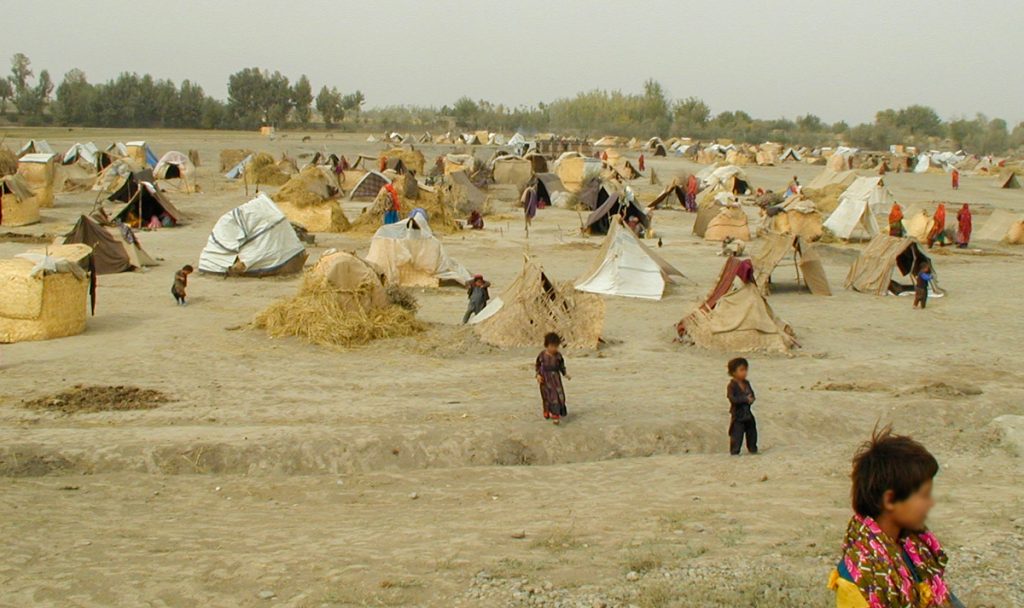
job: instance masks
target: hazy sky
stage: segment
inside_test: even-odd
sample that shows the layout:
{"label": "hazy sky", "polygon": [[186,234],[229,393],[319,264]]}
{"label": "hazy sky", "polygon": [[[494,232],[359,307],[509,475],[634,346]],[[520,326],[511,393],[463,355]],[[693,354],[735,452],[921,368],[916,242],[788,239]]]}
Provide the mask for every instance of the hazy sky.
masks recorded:
{"label": "hazy sky", "polygon": [[537,103],[595,88],[637,91],[648,76],[659,80],[673,97],[700,96],[716,111],[742,109],[761,119],[814,113],[828,121],[870,121],[877,109],[919,103],[933,106],[943,118],[979,113],[1006,118],[1012,125],[1024,119],[1024,81],[1019,70],[1024,52],[1024,2],[967,3],[942,0],[862,0],[710,1],[448,0],[310,1],[258,0],[93,1],[12,2],[4,11],[6,25],[0,43],[4,58],[21,51],[29,55],[36,71],[47,67],[57,82],[68,69],[79,66],[94,83],[126,70],[200,83],[209,94],[225,98],[227,75],[249,65],[279,70],[293,80],[305,72],[317,90],[325,82],[345,92],[362,89],[370,106],[401,104],[443,105],[463,95],[512,105]]}

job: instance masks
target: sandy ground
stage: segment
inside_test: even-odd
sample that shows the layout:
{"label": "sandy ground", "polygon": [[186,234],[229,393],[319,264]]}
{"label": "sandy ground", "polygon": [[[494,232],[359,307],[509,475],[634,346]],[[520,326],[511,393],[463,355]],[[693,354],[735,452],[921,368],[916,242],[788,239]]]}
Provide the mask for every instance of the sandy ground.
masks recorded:
{"label": "sandy ground", "polygon": [[[925,442],[943,463],[931,524],[950,549],[950,583],[970,606],[1024,606],[1024,585],[1010,565],[1024,555],[1024,494],[1020,454],[996,417],[1023,414],[1020,252],[984,244],[981,252],[945,252],[934,259],[947,297],[914,312],[909,299],[871,297],[840,289],[859,244],[822,247],[834,297],[817,299],[791,287],[793,271],[780,267],[771,304],[794,327],[803,346],[790,357],[751,357],[763,453],[755,458],[727,456],[724,354],[673,344],[673,325],[709,289],[721,266],[716,247],[691,237],[692,216],[670,209],[656,214],[663,255],[689,277],[659,302],[607,299],[606,346],[596,352],[567,352],[570,420],[559,429],[543,422],[531,368],[536,348],[502,351],[488,347],[459,325],[466,297],[460,288],[418,292],[427,333],[341,353],[246,329],[255,312],[297,288],[297,278],[227,280],[194,275],[189,308],[176,308],[168,292],[176,267],[195,262],[218,215],[245,201],[243,188],[216,174],[219,149],[241,147],[297,154],[324,148],[349,155],[381,149],[349,135],[300,143],[301,132],[271,141],[245,133],[9,130],[8,143],[41,136],[62,150],[75,141],[147,139],[157,151],[199,149],[202,195],[170,195],[191,220],[186,226],[139,235],[144,247],[163,264],[146,272],[100,277],[98,312],[83,335],[61,340],[0,346],[0,606],[829,606],[832,598],[824,586],[849,517],[847,476],[851,454],[877,423],[890,423]],[[448,253],[502,289],[516,275],[527,248],[557,280],[573,279],[586,269],[601,241],[579,237],[577,213],[548,208],[526,239],[519,219],[491,219],[485,231],[445,237]],[[21,400],[55,393],[77,383],[155,387],[176,399],[153,410],[61,416],[20,407]],[[992,207],[1024,210],[1024,194],[992,188],[989,178],[964,177],[960,192],[949,191],[946,175],[892,175],[887,181],[901,202],[972,201],[982,216]],[[41,223],[18,232],[60,234],[91,207],[96,193],[63,194]],[[781,188],[795,172],[806,184],[821,168],[790,165],[748,169],[754,186]],[[321,234],[310,259],[328,246],[366,251],[367,237]],[[659,159],[650,161],[664,181],[691,163]],[[0,257],[20,253],[27,246],[0,238]],[[365,205],[345,203],[351,218]],[[452,148],[426,147],[428,158]]]}

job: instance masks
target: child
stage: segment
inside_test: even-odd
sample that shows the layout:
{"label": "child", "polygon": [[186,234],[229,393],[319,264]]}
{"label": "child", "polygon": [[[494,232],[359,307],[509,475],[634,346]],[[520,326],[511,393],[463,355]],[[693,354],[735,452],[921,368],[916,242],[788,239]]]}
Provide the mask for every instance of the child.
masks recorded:
{"label": "child", "polygon": [[544,339],[544,350],[537,356],[535,366],[536,376],[540,389],[542,400],[544,418],[553,420],[553,424],[558,425],[561,418],[567,415],[565,395],[561,376],[571,381],[571,376],[567,373],[563,356],[559,351],[561,339],[557,333],[547,333]]}
{"label": "child", "polygon": [[913,305],[915,309],[919,307],[925,310],[927,302],[929,285],[933,278],[931,272],[930,264],[926,262],[921,265],[915,284],[915,297]]}
{"label": "child", "polygon": [[758,451],[756,421],[752,413],[751,408],[755,400],[754,392],[747,378],[749,367],[748,361],[743,358],[737,358],[729,361],[727,365],[728,372],[732,379],[727,386],[727,396],[730,403],[730,411],[731,419],[729,428],[730,446],[730,455],[739,455],[745,435],[748,452],[755,455]]}
{"label": "child", "polygon": [[489,291],[490,283],[484,279],[482,275],[476,273],[468,287],[467,292],[469,303],[461,323],[466,324],[474,314],[478,314],[485,308],[489,300]]}
{"label": "child", "polygon": [[945,569],[947,558],[935,536],[925,526],[925,520],[934,503],[932,493],[933,480],[939,469],[936,459],[920,444],[909,437],[894,435],[888,427],[875,433],[870,441],[861,446],[853,460],[852,485],[852,501],[855,514],[849,523],[840,561],[830,577],[829,588],[836,591],[837,608],[959,608],[963,606],[945,585]]}
{"label": "child", "polygon": [[194,270],[191,265],[185,265],[182,269],[175,273],[174,282],[171,289],[171,293],[175,297],[177,304],[183,306],[187,304],[186,299],[186,292],[188,277]]}

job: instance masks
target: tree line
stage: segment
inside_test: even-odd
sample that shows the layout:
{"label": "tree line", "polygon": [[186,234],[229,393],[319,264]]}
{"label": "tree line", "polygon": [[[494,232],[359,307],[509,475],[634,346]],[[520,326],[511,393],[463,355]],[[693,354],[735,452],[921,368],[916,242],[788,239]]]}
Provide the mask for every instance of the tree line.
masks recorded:
{"label": "tree line", "polygon": [[[511,106],[463,97],[443,107],[393,106],[364,110],[365,96],[358,90],[344,95],[337,87],[323,85],[316,94],[306,74],[292,82],[284,74],[254,67],[242,69],[228,77],[228,97],[224,101],[207,95],[199,85],[186,79],[180,83],[127,72],[103,83],[90,83],[82,70],[72,68],[56,87],[47,69],[35,74],[29,57],[19,52],[12,57],[10,75],[0,81],[0,110],[9,118],[28,125],[52,124],[71,126],[158,128],[253,129],[263,125],[336,128],[352,131],[435,131],[487,129],[502,132],[545,132],[592,137],[610,134],[637,138],[683,136],[701,140],[722,139],[750,143],[770,141],[811,146],[844,144],[880,151],[895,143],[929,146],[945,144],[979,154],[1001,154],[1024,147],[1024,122],[1011,129],[1005,120],[981,115],[943,120],[934,109],[921,105],[877,111],[874,121],[852,126],[843,121],[829,124],[812,114],[789,118],[758,119],[741,110],[714,113],[698,96],[672,100],[658,81],[648,79],[640,93],[594,90],[532,106]],[[13,104],[14,116],[7,112]]]}

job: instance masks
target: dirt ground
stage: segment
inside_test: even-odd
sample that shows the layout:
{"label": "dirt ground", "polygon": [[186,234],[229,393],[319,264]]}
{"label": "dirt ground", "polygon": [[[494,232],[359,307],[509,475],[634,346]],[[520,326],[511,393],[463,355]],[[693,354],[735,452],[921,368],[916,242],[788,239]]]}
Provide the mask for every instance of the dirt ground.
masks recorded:
{"label": "dirt ground", "polygon": [[[935,265],[947,296],[916,312],[907,298],[866,296],[841,289],[860,244],[821,246],[834,297],[818,299],[795,288],[793,269],[780,266],[771,305],[796,331],[802,347],[790,356],[751,356],[763,453],[731,459],[727,452],[726,354],[674,344],[674,324],[707,292],[721,267],[718,248],[689,234],[694,216],[669,208],[654,216],[662,254],[689,277],[658,302],[608,298],[604,348],[593,352],[567,351],[569,418],[560,428],[544,423],[531,369],[537,348],[502,351],[482,344],[459,323],[467,301],[461,288],[416,291],[427,332],[346,352],[317,348],[291,339],[273,340],[247,324],[258,311],[297,288],[298,278],[228,279],[192,275],[189,307],[176,307],[169,293],[175,269],[195,262],[217,217],[246,200],[243,186],[218,175],[218,151],[241,147],[300,155],[324,149],[352,156],[382,149],[355,136],[289,133],[272,141],[246,132],[5,130],[12,148],[29,137],[45,138],[59,150],[77,141],[147,140],[156,151],[199,149],[201,195],[169,194],[189,224],[139,235],[144,248],[162,264],[148,271],[99,277],[98,311],[83,335],[54,341],[0,345],[0,606],[288,606],[814,606],[834,604],[825,585],[849,516],[849,458],[876,425],[888,423],[924,442],[942,462],[931,525],[950,550],[950,585],[971,606],[1024,606],[1024,584],[1010,566],[1024,555],[1024,486],[1020,483],[1022,447],[1009,430],[1024,417],[1020,251],[982,243],[977,250],[936,254]],[[559,281],[578,277],[597,253],[601,239],[579,237],[577,212],[541,210],[528,239],[518,218],[490,219],[485,231],[444,237],[450,255],[491,280],[497,295],[518,272],[526,249]],[[903,203],[972,202],[980,228],[992,207],[1024,211],[1023,191],[997,190],[988,178],[964,176],[960,192],[949,190],[947,175],[890,175],[886,182]],[[22,405],[80,385],[157,389],[169,397],[156,408],[67,414]],[[35,235],[64,233],[97,197],[91,193],[60,194],[41,224],[11,231]],[[790,165],[747,169],[753,185],[781,189],[794,173],[806,184],[821,167]],[[367,236],[319,233],[310,261],[328,246],[367,251]],[[678,159],[648,159],[663,181],[698,166]],[[36,246],[0,235],[0,258]],[[455,147],[423,146],[428,159]],[[647,201],[655,188],[638,179],[636,187]],[[367,204],[344,203],[351,219]]]}

